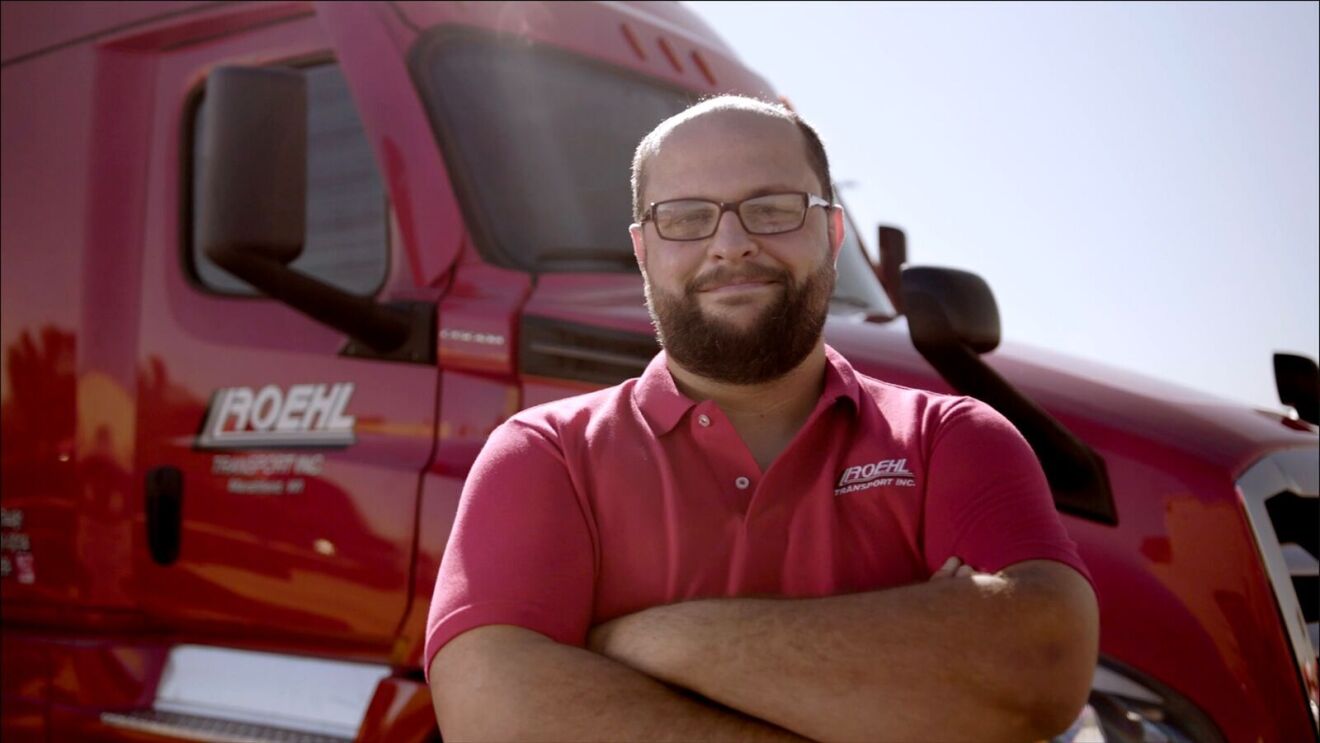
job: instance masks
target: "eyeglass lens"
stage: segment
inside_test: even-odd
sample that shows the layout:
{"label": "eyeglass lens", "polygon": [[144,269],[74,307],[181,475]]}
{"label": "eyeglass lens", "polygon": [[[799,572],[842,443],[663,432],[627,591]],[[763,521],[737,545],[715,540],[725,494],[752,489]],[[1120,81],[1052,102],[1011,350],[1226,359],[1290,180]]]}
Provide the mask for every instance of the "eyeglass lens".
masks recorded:
{"label": "eyeglass lens", "polygon": [[[765,235],[791,231],[800,228],[805,220],[807,200],[802,193],[768,195],[745,200],[738,205],[737,212],[743,227],[748,233]],[[722,211],[717,203],[703,200],[692,199],[663,202],[655,205],[653,216],[659,236],[672,240],[691,240],[707,238],[715,233]]]}

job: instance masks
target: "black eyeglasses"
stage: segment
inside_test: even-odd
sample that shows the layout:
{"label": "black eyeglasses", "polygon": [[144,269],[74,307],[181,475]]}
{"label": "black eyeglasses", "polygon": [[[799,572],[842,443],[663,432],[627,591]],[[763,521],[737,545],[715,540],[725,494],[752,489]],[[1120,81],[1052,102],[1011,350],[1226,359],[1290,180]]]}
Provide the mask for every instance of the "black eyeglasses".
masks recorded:
{"label": "black eyeglasses", "polygon": [[830,207],[831,203],[816,195],[798,192],[761,195],[736,202],[719,202],[702,199],[677,199],[651,203],[640,223],[653,222],[660,237],[672,241],[691,241],[705,239],[714,235],[724,211],[732,211],[737,215],[744,230],[749,234],[770,235],[795,231],[803,226],[809,209],[815,206]]}

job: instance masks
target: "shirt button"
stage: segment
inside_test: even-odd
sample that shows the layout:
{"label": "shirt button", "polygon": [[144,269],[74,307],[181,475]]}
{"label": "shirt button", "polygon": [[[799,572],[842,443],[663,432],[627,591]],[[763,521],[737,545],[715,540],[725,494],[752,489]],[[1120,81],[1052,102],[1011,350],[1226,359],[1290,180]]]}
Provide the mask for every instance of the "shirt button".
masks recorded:
{"label": "shirt button", "polygon": [[711,420],[708,415],[704,414],[700,414],[697,419],[698,423],[703,427],[709,427],[711,423]]}
{"label": "shirt button", "polygon": [[748,488],[750,484],[750,480],[747,477],[741,476],[735,479],[735,484],[736,488],[740,490],[744,490]]}

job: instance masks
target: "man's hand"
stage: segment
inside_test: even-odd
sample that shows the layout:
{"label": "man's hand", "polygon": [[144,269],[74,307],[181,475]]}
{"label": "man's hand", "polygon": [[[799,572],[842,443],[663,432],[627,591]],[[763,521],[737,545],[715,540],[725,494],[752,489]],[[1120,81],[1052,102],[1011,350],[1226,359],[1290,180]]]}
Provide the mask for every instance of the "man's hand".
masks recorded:
{"label": "man's hand", "polygon": [[970,566],[963,563],[960,558],[954,556],[949,558],[941,568],[931,575],[929,581],[934,581],[952,577],[968,577],[978,573]]}
{"label": "man's hand", "polygon": [[1024,740],[1046,738],[1069,725],[1086,698],[1097,649],[1098,622],[1095,598],[1085,580],[1069,567],[1049,561],[1022,562],[996,574],[981,573],[953,558],[924,583],[868,593],[812,599],[729,599],[699,600],[650,608],[597,626],[589,636],[589,648],[668,684],[686,688],[734,709],[812,738],[927,740]]}

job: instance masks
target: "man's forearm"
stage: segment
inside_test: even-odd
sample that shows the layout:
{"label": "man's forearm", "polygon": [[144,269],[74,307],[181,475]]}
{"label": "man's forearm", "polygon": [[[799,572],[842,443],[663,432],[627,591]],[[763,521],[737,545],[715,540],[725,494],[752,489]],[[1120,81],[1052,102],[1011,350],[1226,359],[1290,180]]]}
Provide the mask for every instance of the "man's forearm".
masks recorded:
{"label": "man's forearm", "polygon": [[801,740],[798,736],[759,720],[692,699],[624,665],[579,648],[563,645],[528,630],[509,626],[492,626],[475,629],[454,639],[436,658],[431,671],[431,686],[442,733],[448,740],[543,740],[566,741],[605,740],[719,740],[778,741]]}
{"label": "man's forearm", "polygon": [[[812,738],[908,740],[1026,740],[1047,735],[1084,701],[1095,653],[1094,599],[1085,583],[1061,583],[1072,596],[1057,596],[1058,584],[1036,585],[1028,574],[1015,581],[996,576],[967,577],[870,593],[802,600],[728,599],[689,602],[650,609],[601,627],[593,637],[593,646],[653,677],[688,688],[716,701]],[[1049,563],[1045,573],[1069,568]]]}

